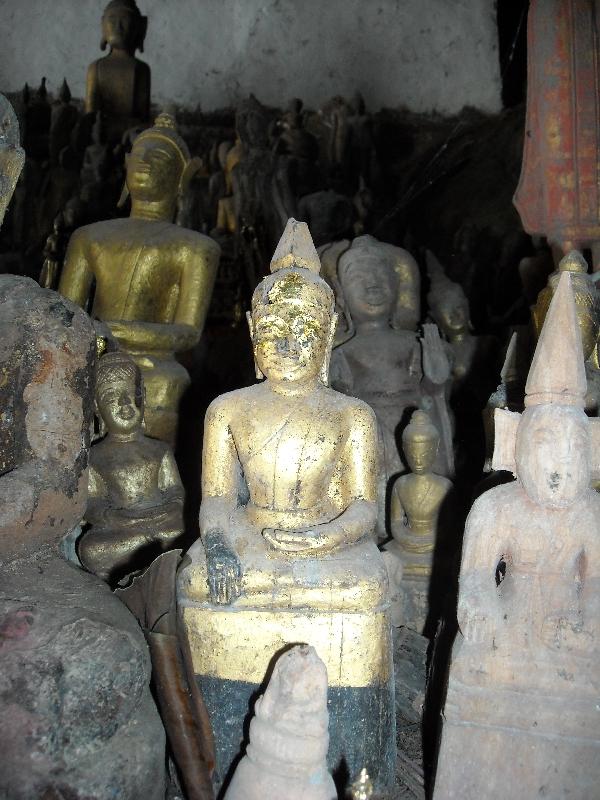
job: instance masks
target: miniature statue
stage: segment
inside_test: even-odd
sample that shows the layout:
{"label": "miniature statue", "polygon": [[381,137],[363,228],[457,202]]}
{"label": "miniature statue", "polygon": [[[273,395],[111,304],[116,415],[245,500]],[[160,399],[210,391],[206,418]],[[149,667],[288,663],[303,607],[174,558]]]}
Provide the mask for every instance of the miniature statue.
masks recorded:
{"label": "miniature statue", "polygon": [[[275,141],[273,151],[279,158],[279,169],[285,168],[290,185],[291,192],[296,200],[316,190],[318,182],[316,167],[319,147],[316,137],[305,129],[302,112],[303,104],[301,100],[294,98],[278,124],[279,133]],[[282,161],[286,162],[283,168]]]}
{"label": "miniature statue", "polygon": [[530,234],[545,235],[555,251],[555,262],[571,250],[592,247],[594,270],[600,268],[600,207],[597,178],[600,155],[600,133],[598,122],[600,111],[600,80],[597,65],[600,54],[595,3],[584,0],[532,0],[527,17],[527,101],[522,170],[514,201],[524,228]]}
{"label": "miniature statue", "polygon": [[150,93],[151,73],[147,64],[135,58],[135,50],[142,52],[147,28],[147,17],[141,15],[135,0],[109,0],[102,17],[102,33],[101,50],[110,47],[109,54],[90,64],[87,74],[85,109],[87,113],[101,111],[106,115],[108,141],[112,144],[118,144],[126,130],[148,122],[150,117]]}
{"label": "miniature statue", "polygon": [[338,795],[332,778],[327,769],[326,760],[329,741],[328,728],[329,716],[327,708],[327,669],[312,646],[298,645],[283,653],[277,660],[265,692],[255,702],[253,719],[250,724],[250,739],[244,758],[239,763],[223,800],[337,800]]}
{"label": "miniature statue", "polygon": [[190,548],[178,577],[178,604],[192,652],[193,669],[211,715],[217,749],[215,785],[217,792],[238,752],[249,700],[264,678],[272,657],[289,643],[304,642],[313,645],[326,664],[330,678],[331,733],[328,766],[334,770],[343,758],[352,775],[366,764],[376,784],[387,790],[393,780],[394,726],[387,577],[384,562],[371,537],[376,518],[377,445],[375,415],[364,402],[327,389],[328,366],[336,320],[333,291],[319,275],[320,263],[306,225],[290,219],[270,265],[273,274],[263,280],[254,292],[249,320],[258,377],[266,376],[265,382],[217,397],[207,411],[203,445],[201,539]]}
{"label": "miniature statue", "polygon": [[598,358],[598,341],[600,330],[600,305],[596,287],[587,272],[587,262],[580,252],[573,250],[561,259],[557,270],[550,275],[547,286],[541,291],[531,311],[532,320],[535,338],[539,337],[548,308],[562,272],[570,272],[571,281],[582,342],[587,380],[586,411],[595,417],[598,413],[600,402],[600,372]]}
{"label": "miniature statue", "polygon": [[434,468],[437,473],[448,475],[453,473],[452,428],[446,400],[446,386],[450,377],[450,365],[442,342],[434,325],[424,326],[424,339],[420,342],[413,331],[420,316],[419,272],[414,260],[407,251],[381,243],[368,235],[355,239],[351,247],[337,257],[336,297],[346,316],[348,330],[332,355],[332,386],[347,394],[359,397],[373,407],[379,424],[380,451],[383,467],[379,487],[379,507],[378,534],[385,539],[385,497],[389,480],[402,470],[396,438],[400,426],[408,410],[422,407],[430,413],[443,437]]}
{"label": "miniature statue", "polygon": [[[4,760],[0,776],[0,796],[10,798],[89,796],[91,786],[96,797],[120,796],[125,800],[143,796],[151,800],[164,798],[164,733],[149,691],[149,662],[143,638],[133,617],[100,581],[67,563],[58,555],[58,543],[80,521],[87,498],[87,459],[92,406],[92,375],[95,351],[95,335],[87,314],[55,293],[44,290],[30,279],[3,274],[0,278],[0,456],[0,648],[0,747]],[[24,160],[15,114],[5,98],[0,95],[0,220],[4,214]]]}
{"label": "miniature statue", "polygon": [[[424,633],[431,613],[434,618],[427,627],[434,632],[438,620],[439,596],[445,592],[448,581],[446,565],[441,563],[446,555],[447,543],[441,540],[440,533],[445,534],[448,523],[447,502],[453,485],[449,479],[431,472],[441,437],[425,411],[418,410],[413,412],[410,422],[402,433],[404,455],[411,472],[396,479],[392,485],[390,518],[393,541],[384,546],[391,575],[397,576],[397,580],[390,580],[392,593],[392,617],[394,624],[406,626],[419,633]],[[432,578],[435,552],[436,564],[434,586]],[[445,526],[440,524],[440,513],[443,509]]]}
{"label": "miniature statue", "polygon": [[71,92],[66,80],[64,79],[59,92],[58,101],[51,109],[51,123],[49,135],[49,148],[50,160],[53,165],[58,163],[60,154],[63,149],[70,146],[72,133],[79,119],[79,114],[76,107],[71,102]]}
{"label": "miniature statue", "polygon": [[131,194],[132,206],[130,218],[98,222],[81,228],[72,235],[59,288],[60,292],[83,307],[87,306],[95,282],[91,315],[107,323],[123,350],[130,353],[142,371],[147,394],[145,418],[147,434],[173,444],[176,433],[179,402],[189,382],[188,372],[176,361],[175,354],[191,349],[199,340],[209,305],[219,257],[219,246],[208,237],[172,224],[178,193],[184,191],[194,165],[170,115],[161,113],[153,127],[139,135],[127,160],[127,188]]}
{"label": "miniature statue", "polygon": [[599,666],[600,548],[600,497],[590,487],[590,475],[598,469],[598,422],[584,415],[586,383],[582,348],[569,272],[562,273],[542,330],[528,377],[523,415],[497,409],[494,468],[513,470],[518,480],[486,492],[477,499],[467,520],[461,568],[458,619],[460,630],[453,652],[434,797],[505,797],[507,789],[507,764],[517,797],[589,798],[595,796],[600,778],[600,725],[598,705]]}
{"label": "miniature statue", "polygon": [[53,225],[53,231],[47,238],[43,253],[44,259],[38,283],[44,288],[56,289],[58,285],[60,273],[64,256],[64,221],[63,214],[59,213],[55,218]]}
{"label": "miniature statue", "polygon": [[96,383],[96,405],[108,434],[91,448],[90,459],[89,498],[85,518],[90,527],[79,542],[78,555],[84,567],[112,584],[125,575],[147,566],[157,553],[171,547],[183,532],[183,488],[171,448],[164,443],[143,435],[143,383],[139,368],[128,355],[120,352],[110,352],[99,359]]}

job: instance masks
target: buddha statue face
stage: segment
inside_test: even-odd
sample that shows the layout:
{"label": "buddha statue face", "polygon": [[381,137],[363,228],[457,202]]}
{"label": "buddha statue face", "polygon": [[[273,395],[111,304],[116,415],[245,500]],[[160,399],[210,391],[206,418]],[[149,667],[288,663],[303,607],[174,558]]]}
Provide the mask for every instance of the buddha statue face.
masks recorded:
{"label": "buddha statue face", "polygon": [[525,409],[518,427],[516,446],[516,467],[518,477],[529,497],[538,505],[561,508],[571,506],[590,485],[591,449],[588,419],[582,409],[575,406],[537,405]]}
{"label": "buddha statue face", "polygon": [[140,428],[143,420],[143,391],[140,371],[133,362],[119,354],[110,353],[102,357],[99,364],[96,394],[96,401],[97,407],[109,433],[118,434],[129,434]]}
{"label": "buddha statue face", "polygon": [[142,47],[144,35],[144,20],[133,0],[112,0],[107,6],[102,17],[102,36],[101,49],[105,49],[107,44],[111,49],[123,50],[132,55],[138,47]]}
{"label": "buddha statue face", "polygon": [[149,202],[155,202],[168,200],[172,201],[176,198],[179,188],[184,167],[182,158],[176,149],[167,139],[149,134],[139,136],[135,141],[132,150],[127,159],[127,186],[133,199]]}
{"label": "buddha statue face", "polygon": [[372,321],[389,321],[392,316],[396,298],[396,276],[386,260],[377,257],[370,254],[361,254],[352,255],[352,249],[340,259],[339,277],[345,301],[352,319],[355,324]]}
{"label": "buddha statue face", "polygon": [[258,288],[253,301],[252,315],[249,319],[255,359],[258,370],[273,383],[304,384],[312,382],[320,376],[323,380],[331,345],[334,320],[328,306],[332,305],[331,299],[327,296],[328,288],[321,279],[314,280],[306,279],[295,270],[286,270],[265,280],[266,288]]}
{"label": "buddha statue face", "polygon": [[429,473],[433,466],[437,452],[440,438],[437,430],[424,412],[418,410],[413,413],[410,424],[403,430],[402,441],[404,454],[411,472],[419,475]]}
{"label": "buddha statue face", "polygon": [[446,290],[445,296],[431,309],[436,322],[445,334],[450,337],[455,336],[468,331],[470,327],[469,318],[469,308],[467,299],[461,291]]}

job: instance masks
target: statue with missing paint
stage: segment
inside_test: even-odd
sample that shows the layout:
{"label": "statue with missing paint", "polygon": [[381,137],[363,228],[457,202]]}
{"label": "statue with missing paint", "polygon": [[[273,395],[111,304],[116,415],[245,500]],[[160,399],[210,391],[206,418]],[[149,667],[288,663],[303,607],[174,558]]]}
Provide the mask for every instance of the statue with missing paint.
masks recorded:
{"label": "statue with missing paint", "polygon": [[585,798],[595,796],[600,778],[600,709],[598,705],[600,632],[600,497],[590,487],[592,473],[598,469],[598,422],[584,414],[586,383],[582,348],[569,272],[562,274],[544,323],[526,385],[525,409],[522,414],[500,409],[495,411],[496,433],[493,468],[513,470],[518,480],[483,493],[476,501],[467,520],[460,577],[458,616],[460,632],[454,647],[444,716],[445,720],[435,790],[436,798],[467,797],[502,798],[507,792],[507,764],[518,798],[535,796]]}
{"label": "statue with missing paint", "polygon": [[306,224],[290,219],[270,265],[272,273],[255,288],[249,320],[257,373],[265,382],[220,396],[210,405],[205,420],[200,521],[201,539],[192,546],[178,578],[178,602],[184,630],[190,642],[194,673],[210,711],[217,745],[216,790],[239,752],[249,701],[262,682],[273,657],[288,644],[302,642],[312,645],[326,664],[329,676],[330,733],[329,768],[333,771],[344,759],[352,775],[366,765],[376,784],[383,789],[392,785],[394,757],[393,685],[387,577],[384,562],[371,537],[376,519],[377,440],[374,414],[365,403],[327,388],[328,368],[336,321],[333,291],[319,275],[320,263]]}

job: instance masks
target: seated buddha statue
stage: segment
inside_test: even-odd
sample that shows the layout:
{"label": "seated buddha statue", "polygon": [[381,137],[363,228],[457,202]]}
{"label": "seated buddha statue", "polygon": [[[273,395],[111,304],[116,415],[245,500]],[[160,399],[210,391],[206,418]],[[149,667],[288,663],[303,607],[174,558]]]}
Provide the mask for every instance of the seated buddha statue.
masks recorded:
{"label": "seated buddha statue", "polygon": [[172,224],[178,196],[184,190],[191,171],[189,151],[176,130],[174,120],[169,114],[160,114],[153,127],[138,136],[127,159],[126,186],[131,196],[131,217],[98,222],[77,229],[71,237],[59,286],[62,294],[84,307],[91,303],[91,315],[107,323],[122,349],[130,354],[141,369],[147,394],[145,417],[147,435],[173,443],[176,435],[179,402],[189,382],[188,372],[176,359],[176,354],[190,349],[198,342],[208,310],[219,258],[219,247],[208,236]]}
{"label": "seated buddha statue", "polygon": [[110,49],[109,54],[93,62],[88,68],[86,86],[85,112],[102,112],[106,121],[108,141],[112,144],[118,144],[127,129],[148,123],[150,115],[150,87],[151,75],[149,66],[135,57],[136,49],[142,50],[147,27],[147,17],[141,15],[135,0],[109,0],[102,17],[102,31],[101,50],[105,50],[108,44]]}
{"label": "seated buddha statue", "polygon": [[96,406],[107,430],[107,435],[91,448],[88,504],[84,519],[91,525],[78,543],[78,555],[84,567],[112,584],[125,574],[147,566],[153,556],[170,547],[183,532],[183,488],[171,448],[166,443],[145,437],[142,429],[143,415],[143,384],[140,369],[128,355],[120,352],[112,352],[104,354],[98,364],[96,383]]}
{"label": "seated buddha statue", "polygon": [[[433,618],[439,609],[436,602],[430,604],[429,600],[445,589],[442,573],[442,551],[446,543],[438,539],[439,527],[448,517],[446,506],[452,483],[448,478],[435,474],[432,470],[440,440],[439,433],[425,412],[416,409],[402,434],[402,443],[405,458],[411,471],[397,478],[392,485],[390,518],[393,540],[385,546],[385,556],[389,567],[393,603],[392,610],[394,624],[404,625],[420,633],[427,627],[431,610]],[[443,582],[443,587],[430,585],[434,566],[434,553],[436,557],[435,582]],[[432,618],[431,623],[434,630],[437,619]],[[439,521],[442,510],[444,519]]]}
{"label": "seated buddha statue", "polygon": [[319,275],[320,263],[306,224],[290,219],[275,253],[270,274],[255,288],[249,317],[257,374],[266,378],[262,383],[220,396],[210,405],[205,419],[200,520],[201,538],[189,550],[178,576],[177,601],[192,654],[193,670],[211,715],[217,749],[215,788],[217,792],[240,749],[250,700],[264,679],[272,659],[289,644],[303,642],[313,646],[329,671],[330,733],[329,767],[335,769],[344,759],[351,775],[367,764],[379,788],[388,788],[393,778],[394,724],[391,680],[389,601],[385,564],[371,537],[376,518],[377,437],[374,414],[364,402],[338,393],[327,387],[328,367],[336,320],[333,291]]}
{"label": "seated buddha statue", "polygon": [[424,335],[421,341],[414,332],[420,315],[420,284],[418,268],[413,258],[407,251],[379,242],[371,236],[361,236],[337,256],[337,269],[333,279],[338,304],[343,311],[347,322],[347,332],[335,348],[332,357],[332,385],[346,394],[361,398],[374,409],[378,423],[382,470],[379,489],[380,507],[378,533],[384,537],[385,502],[386,490],[390,479],[403,470],[396,439],[410,409],[421,408],[430,414],[442,437],[435,465],[436,473],[447,475],[453,473],[452,428],[446,398],[446,388],[450,378],[450,366],[445,347],[434,325],[424,325]]}

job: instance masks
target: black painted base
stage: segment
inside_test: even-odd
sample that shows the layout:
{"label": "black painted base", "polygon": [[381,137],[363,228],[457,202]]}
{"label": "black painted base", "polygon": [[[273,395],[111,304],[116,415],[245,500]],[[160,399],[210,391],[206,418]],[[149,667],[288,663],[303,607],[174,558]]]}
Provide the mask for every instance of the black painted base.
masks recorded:
{"label": "black painted base", "polygon": [[[394,783],[395,759],[395,708],[393,679],[385,683],[364,687],[328,687],[328,699],[330,743],[328,757],[328,765],[340,790],[344,790],[365,766],[378,792],[390,791]],[[245,749],[255,700],[264,691],[264,687],[241,681],[232,681],[203,676],[196,676],[209,712],[214,732],[216,748],[216,767],[213,779],[216,794],[220,799]]]}

